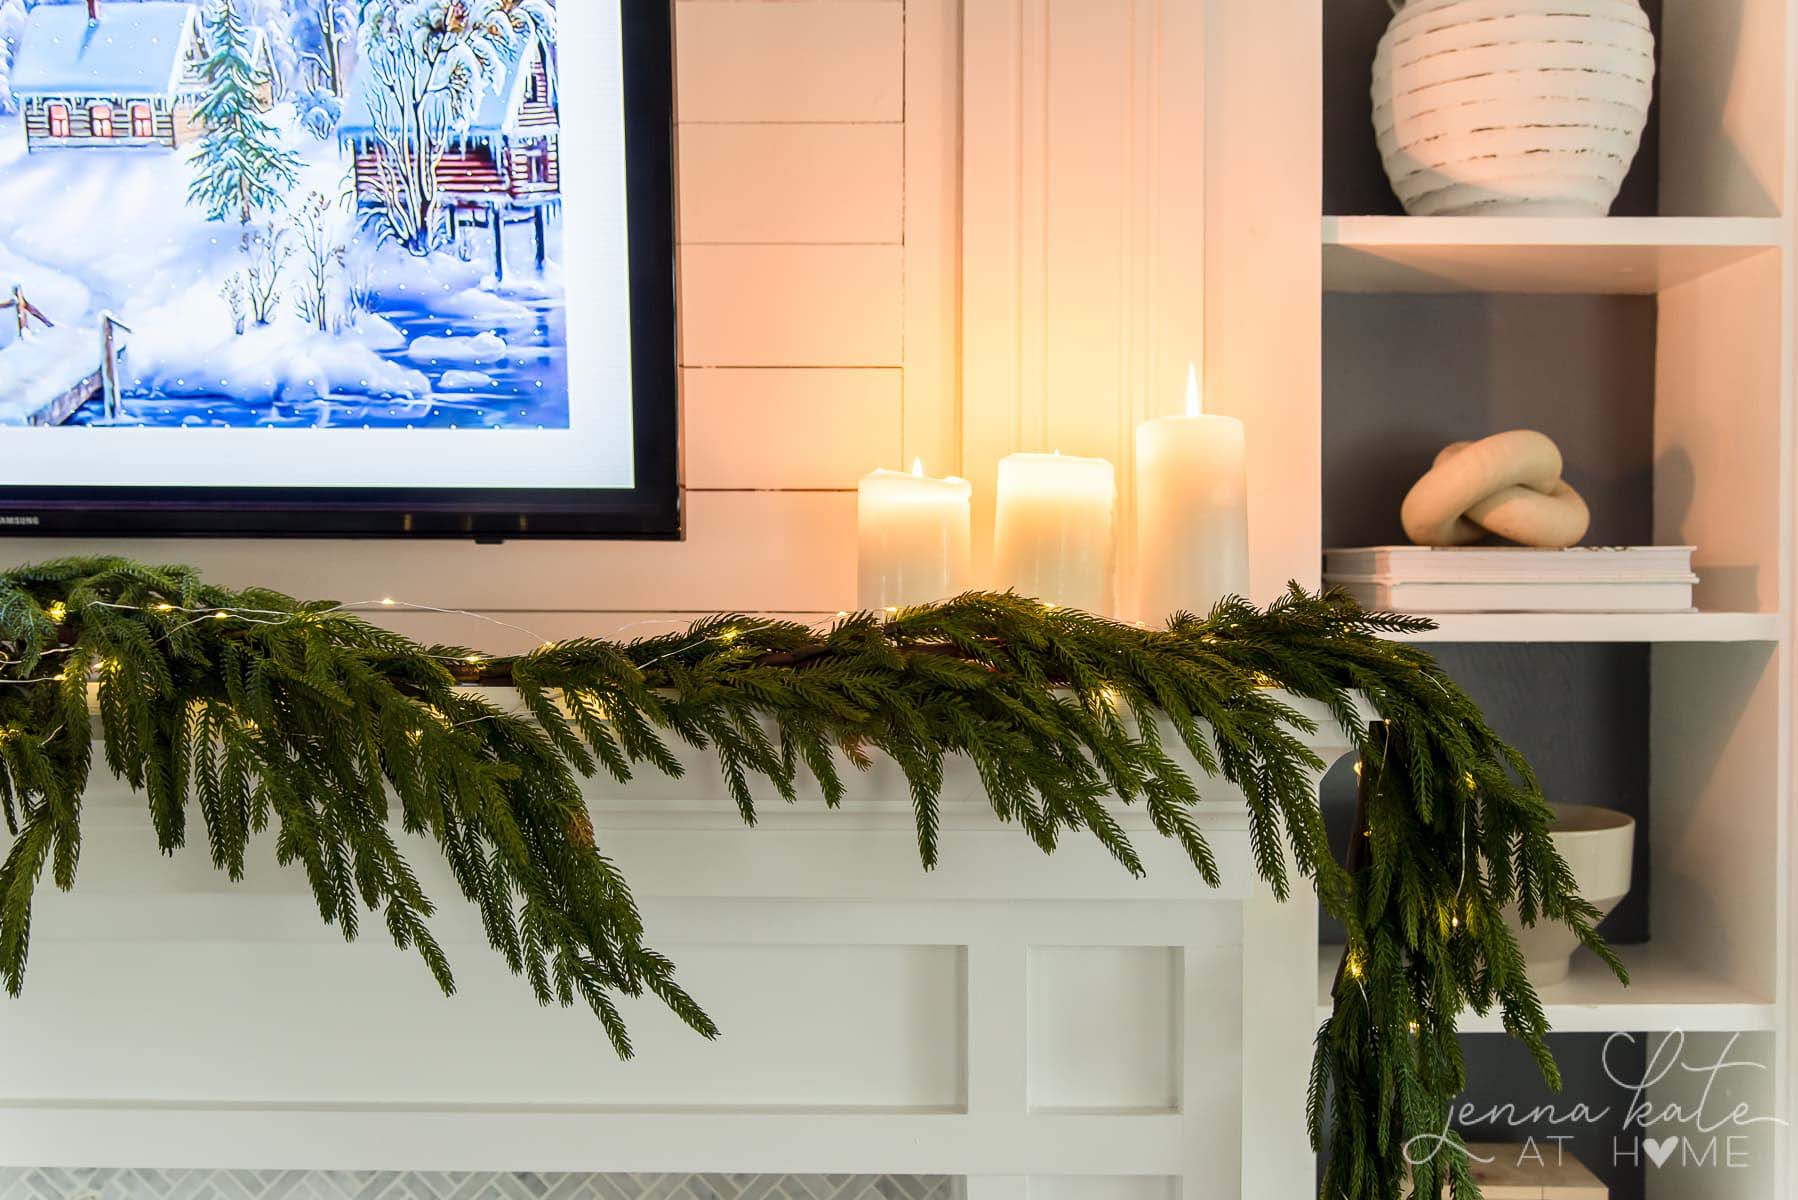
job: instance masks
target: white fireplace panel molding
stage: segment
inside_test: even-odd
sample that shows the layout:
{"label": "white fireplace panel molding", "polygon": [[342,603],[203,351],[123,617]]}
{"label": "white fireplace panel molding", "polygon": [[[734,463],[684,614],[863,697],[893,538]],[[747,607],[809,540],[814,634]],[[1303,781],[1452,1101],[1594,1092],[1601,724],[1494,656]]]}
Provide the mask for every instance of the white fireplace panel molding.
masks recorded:
{"label": "white fireplace panel molding", "polygon": [[[95,781],[79,888],[40,901],[27,988],[0,1025],[0,1166],[23,1169],[404,1172],[882,1173],[965,1177],[968,1197],[1137,1200],[1184,1195],[1254,1193],[1255,1171],[1278,1170],[1305,1184],[1302,1102],[1315,966],[1315,905],[1274,903],[1254,878],[1240,794],[1208,784],[1201,819],[1226,876],[1215,892],[1134,810],[1120,809],[1150,872],[1135,881],[1089,840],[1071,839],[1050,859],[984,808],[973,773],[951,774],[940,869],[920,870],[906,788],[891,763],[854,778],[844,811],[828,813],[815,795],[790,808],[768,795],[759,828],[741,826],[714,763],[695,754],[687,780],[592,785],[588,796],[602,844],[633,884],[651,935],[725,1032],[707,1044],[650,1001],[626,1005],[638,1057],[620,1062],[585,1010],[541,1009],[492,952],[429,845],[410,842],[411,862],[444,906],[434,921],[461,986],[446,1000],[419,961],[390,947],[377,921],[352,945],[322,925],[301,874],[276,867],[269,846],[238,887],[213,870],[202,849],[158,857],[140,799],[109,780]],[[1315,744],[1326,760],[1345,752],[1344,738],[1325,734]],[[1271,1114],[1251,1130],[1244,1112]]]}

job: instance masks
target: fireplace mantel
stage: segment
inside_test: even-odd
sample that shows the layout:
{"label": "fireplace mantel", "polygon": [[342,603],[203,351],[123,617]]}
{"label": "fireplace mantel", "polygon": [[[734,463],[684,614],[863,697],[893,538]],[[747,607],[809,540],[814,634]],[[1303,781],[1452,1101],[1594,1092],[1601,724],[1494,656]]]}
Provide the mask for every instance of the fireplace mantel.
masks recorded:
{"label": "fireplace mantel", "polygon": [[[693,753],[687,778],[590,783],[588,794],[602,846],[634,885],[653,943],[681,964],[682,979],[725,1030],[708,1045],[649,1002],[626,1005],[639,1056],[621,1064],[586,1011],[541,1010],[493,954],[429,846],[410,844],[411,863],[445,907],[432,922],[456,970],[460,993],[444,1000],[417,959],[393,950],[376,917],[353,946],[322,925],[300,874],[275,867],[269,838],[241,886],[213,871],[202,846],[159,858],[141,801],[108,777],[94,781],[78,890],[42,893],[25,994],[0,1023],[0,1165],[576,1171],[891,1172],[968,1175],[970,1192],[1006,1192],[1025,1176],[1104,1177],[1133,1200],[1187,1181],[1190,1194],[1295,1194],[1311,1180],[1301,1118],[1315,1007],[1316,915],[1308,890],[1278,905],[1253,876],[1241,794],[1213,782],[1200,816],[1225,877],[1214,892],[1136,810],[1119,810],[1149,870],[1134,881],[1090,839],[1071,840],[1050,859],[986,810],[972,770],[951,768],[939,870],[920,870],[904,781],[889,762],[856,776],[842,812],[766,798],[758,828],[743,827],[712,760]],[[1323,733],[1312,741],[1326,761],[1346,752],[1346,741],[1315,708]]]}

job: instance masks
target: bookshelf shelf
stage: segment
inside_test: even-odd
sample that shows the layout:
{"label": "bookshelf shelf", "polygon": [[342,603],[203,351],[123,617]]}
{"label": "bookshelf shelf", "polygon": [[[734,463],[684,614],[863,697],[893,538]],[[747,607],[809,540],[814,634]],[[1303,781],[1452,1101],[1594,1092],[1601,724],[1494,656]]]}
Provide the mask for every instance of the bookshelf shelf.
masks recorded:
{"label": "bookshelf shelf", "polygon": [[1406,639],[1420,642],[1451,643],[1714,643],[1779,641],[1786,620],[1778,613],[1699,612],[1675,613],[1475,613],[1424,614],[1439,624],[1436,630]]}
{"label": "bookshelf shelf", "polygon": [[1551,219],[1368,217],[1324,217],[1323,225],[1325,291],[1363,293],[1655,294],[1759,255],[1776,253],[1783,239],[1782,223],[1773,219],[1711,217]]}
{"label": "bookshelf shelf", "polygon": [[[1565,1033],[1692,1031],[1750,1032],[1771,1030],[1777,1027],[1778,1008],[1768,999],[1715,978],[1652,945],[1620,946],[1619,953],[1631,975],[1631,987],[1624,989],[1597,958],[1586,951],[1577,956],[1569,980],[1541,988],[1539,993],[1554,1030]],[[1320,946],[1318,965],[1318,1020],[1326,1020],[1330,1012],[1330,992],[1341,956],[1341,946]],[[1465,1014],[1458,1028],[1465,1033],[1503,1033],[1501,1016],[1496,1011],[1485,1015]]]}

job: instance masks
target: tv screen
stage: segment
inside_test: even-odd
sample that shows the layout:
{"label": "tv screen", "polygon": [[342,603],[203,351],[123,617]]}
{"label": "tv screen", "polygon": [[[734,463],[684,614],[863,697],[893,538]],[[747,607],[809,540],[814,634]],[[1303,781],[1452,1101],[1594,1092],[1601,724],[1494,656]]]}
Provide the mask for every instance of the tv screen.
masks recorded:
{"label": "tv screen", "polygon": [[662,0],[365,0],[9,0],[0,6],[0,526],[10,533],[528,537],[679,535],[670,5]]}

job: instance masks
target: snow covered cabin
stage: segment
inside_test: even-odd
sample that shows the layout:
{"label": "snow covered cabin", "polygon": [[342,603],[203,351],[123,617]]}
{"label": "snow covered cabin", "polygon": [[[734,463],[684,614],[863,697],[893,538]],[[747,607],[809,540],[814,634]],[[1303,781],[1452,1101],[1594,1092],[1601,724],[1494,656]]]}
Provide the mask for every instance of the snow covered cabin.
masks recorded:
{"label": "snow covered cabin", "polygon": [[[453,221],[457,210],[480,213],[495,209],[539,207],[559,201],[559,100],[553,55],[535,37],[509,66],[498,87],[485,93],[479,110],[466,128],[455,131],[436,170],[438,187]],[[375,207],[381,203],[381,154],[385,152],[368,90],[374,86],[365,67],[352,80],[338,132],[341,143],[354,153],[358,201]]]}
{"label": "snow covered cabin", "polygon": [[[27,16],[16,51],[11,86],[20,108],[30,151],[59,147],[158,147],[174,150],[204,133],[194,114],[208,90],[202,71],[207,51],[197,4],[157,0],[103,5],[103,0],[86,0],[85,4],[39,4]],[[274,74],[270,48],[261,30],[253,32],[252,61],[271,82]],[[272,82],[263,86],[261,99],[265,108],[273,102]]]}

